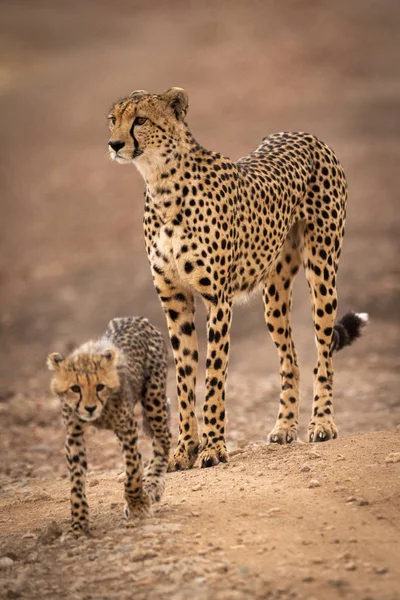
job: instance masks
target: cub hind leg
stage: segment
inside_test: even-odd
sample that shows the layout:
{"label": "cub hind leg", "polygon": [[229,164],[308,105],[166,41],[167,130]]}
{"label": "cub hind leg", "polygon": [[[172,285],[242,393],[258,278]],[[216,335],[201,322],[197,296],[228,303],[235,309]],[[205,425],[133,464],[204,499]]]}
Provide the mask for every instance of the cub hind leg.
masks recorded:
{"label": "cub hind leg", "polygon": [[160,501],[165,487],[165,478],[168,466],[171,441],[170,424],[170,410],[169,401],[166,394],[167,360],[163,342],[160,338],[161,349],[152,348],[156,355],[150,359],[150,366],[143,393],[143,424],[145,432],[151,436],[152,440],[153,455],[146,465],[144,470],[143,485],[146,492],[150,496],[152,503]]}

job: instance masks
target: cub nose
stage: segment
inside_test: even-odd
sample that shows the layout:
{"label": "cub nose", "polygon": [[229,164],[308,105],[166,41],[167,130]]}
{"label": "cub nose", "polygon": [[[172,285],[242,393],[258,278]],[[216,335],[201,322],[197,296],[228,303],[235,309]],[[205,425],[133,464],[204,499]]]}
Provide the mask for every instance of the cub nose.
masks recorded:
{"label": "cub nose", "polygon": [[125,146],[125,142],[119,141],[113,141],[115,142],[110,141],[109,144],[110,147],[116,152],[117,152]]}
{"label": "cub nose", "polygon": [[96,408],[96,405],[92,406],[85,406],[85,410],[91,415],[92,415]]}

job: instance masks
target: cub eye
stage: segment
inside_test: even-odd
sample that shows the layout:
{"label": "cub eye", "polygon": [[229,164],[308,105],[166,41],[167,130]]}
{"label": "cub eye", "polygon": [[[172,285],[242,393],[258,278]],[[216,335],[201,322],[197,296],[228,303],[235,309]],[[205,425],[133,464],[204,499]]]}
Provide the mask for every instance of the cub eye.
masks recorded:
{"label": "cub eye", "polygon": [[69,389],[75,393],[80,393],[81,389],[80,386],[76,385],[74,385]]}
{"label": "cub eye", "polygon": [[103,384],[99,384],[96,386],[96,390],[99,392],[101,391],[106,387]]}
{"label": "cub eye", "polygon": [[112,125],[115,125],[116,121],[116,118],[114,116],[110,116],[109,118],[108,116],[109,121],[111,121]]}
{"label": "cub eye", "polygon": [[147,120],[147,118],[143,117],[136,117],[134,123],[135,126],[140,126],[144,124]]}

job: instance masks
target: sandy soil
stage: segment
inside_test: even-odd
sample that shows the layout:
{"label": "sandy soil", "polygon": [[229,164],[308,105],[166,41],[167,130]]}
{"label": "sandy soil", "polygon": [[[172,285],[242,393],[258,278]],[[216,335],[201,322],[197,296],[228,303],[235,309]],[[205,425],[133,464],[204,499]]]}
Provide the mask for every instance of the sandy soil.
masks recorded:
{"label": "sandy soil", "polygon": [[0,519],[4,536],[0,546],[3,589],[5,598],[134,598],[215,599],[278,598],[362,598],[397,599],[400,571],[398,554],[400,495],[399,490],[400,452],[392,453],[393,447],[399,447],[400,428],[395,432],[381,432],[345,437],[336,442],[315,446],[304,444],[287,447],[253,443],[231,452],[231,463],[210,469],[169,474],[164,498],[151,517],[138,524],[126,523],[122,516],[122,483],[118,483],[119,470],[93,470],[88,480],[93,536],[75,541],[65,536],[69,520],[68,481],[51,473],[45,478],[17,478],[5,484],[0,502]]}
{"label": "sandy soil", "polygon": [[[400,64],[395,53],[400,7],[395,0],[280,3],[254,0],[229,2],[103,2],[4,0],[0,8],[0,114],[2,137],[0,148],[1,207],[0,264],[1,297],[0,426],[1,471],[0,510],[0,595],[9,598],[224,598],[303,598],[398,599],[398,524],[400,463],[385,463],[386,456],[400,450],[400,402],[398,380],[400,336],[399,224],[397,171],[400,160]],[[90,470],[90,503],[92,508],[93,538],[76,543],[64,538],[70,509],[58,402],[49,396],[45,357],[49,351],[62,351],[101,333],[112,316],[143,314],[166,333],[164,319],[149,273],[142,235],[143,184],[136,170],[109,163],[106,156],[108,106],[135,88],[161,92],[174,85],[187,88],[190,98],[189,124],[200,143],[234,158],[249,152],[269,131],[310,130],[333,147],[344,165],[350,185],[347,230],[339,274],[340,314],[350,309],[370,313],[371,323],[362,340],[336,357],[336,420],[342,437],[338,441],[314,448],[304,444],[274,450],[264,444],[276,416],[279,392],[278,359],[265,327],[259,298],[234,311],[228,394],[228,446],[233,458],[228,466],[168,475],[166,495],[153,518],[136,528],[127,528],[121,516],[122,490],[117,478],[123,467],[113,435],[92,432],[89,436]],[[305,433],[310,412],[315,352],[307,288],[301,275],[295,285],[293,325],[302,374],[301,432]],[[204,358],[204,309],[199,305],[200,354]],[[168,394],[176,400],[172,359]],[[176,435],[178,414],[174,409],[172,424]],[[200,370],[199,417],[203,393]],[[321,486],[309,489],[312,478]]]}

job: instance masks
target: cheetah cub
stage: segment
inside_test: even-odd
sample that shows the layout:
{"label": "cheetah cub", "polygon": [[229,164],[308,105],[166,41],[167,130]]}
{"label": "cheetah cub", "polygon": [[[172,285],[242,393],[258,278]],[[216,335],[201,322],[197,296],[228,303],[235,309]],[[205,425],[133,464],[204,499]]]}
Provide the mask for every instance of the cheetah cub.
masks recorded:
{"label": "cheetah cub", "polygon": [[[121,445],[126,465],[125,488],[125,516],[139,517],[149,515],[151,503],[158,502],[163,494],[170,446],[169,413],[166,395],[167,355],[165,344],[159,331],[144,318],[127,317],[112,319],[100,340],[86,342],[66,358],[57,353],[50,354],[47,360],[48,368],[55,372],[51,382],[51,390],[61,398],[63,419],[66,427],[66,452],[71,484],[71,499],[72,531],[76,535],[89,532],[88,507],[85,492],[85,481],[87,466],[84,435],[85,427],[89,424],[114,431]],[[138,429],[133,409],[138,401],[142,403],[144,428],[153,438],[153,456],[143,471],[141,457],[137,447]]]}

